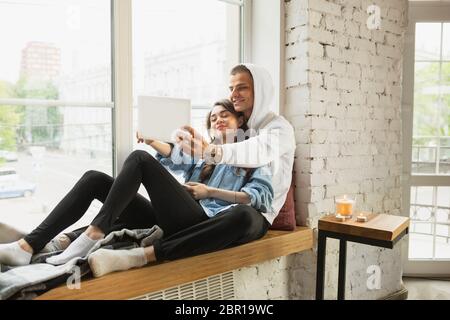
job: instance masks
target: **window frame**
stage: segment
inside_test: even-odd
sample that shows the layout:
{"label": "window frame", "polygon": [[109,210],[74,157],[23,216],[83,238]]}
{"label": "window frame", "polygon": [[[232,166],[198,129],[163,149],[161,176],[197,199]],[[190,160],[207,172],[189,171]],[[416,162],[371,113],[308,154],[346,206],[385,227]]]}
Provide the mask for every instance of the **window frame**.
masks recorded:
{"label": "window frame", "polygon": [[[403,165],[402,182],[402,215],[410,217],[411,187],[431,186],[433,187],[450,186],[450,180],[447,175],[425,174],[412,174],[412,150],[413,134],[415,63],[415,26],[417,22],[446,22],[450,21],[450,3],[439,2],[435,1],[410,1],[409,6],[407,31],[405,35],[405,49],[403,59],[403,83],[402,106]],[[434,276],[449,275],[450,266],[450,262],[443,259],[436,260],[420,259],[408,259],[409,251],[409,236],[404,244],[402,253],[403,261],[403,271],[405,275],[416,276]]]}
{"label": "window frame", "polygon": [[[115,177],[122,167],[126,158],[133,150],[133,82],[132,68],[133,64],[132,43],[132,0],[111,0],[112,16],[112,49],[113,91],[112,95],[114,104],[113,113],[113,174]],[[215,0],[225,2],[231,5],[236,5],[240,6],[240,10],[239,25],[240,29],[239,52],[239,61],[243,61],[245,56],[251,61],[253,61],[245,50],[249,47],[247,43],[252,36],[251,33],[252,27],[250,23],[251,19],[252,5],[252,0]]]}

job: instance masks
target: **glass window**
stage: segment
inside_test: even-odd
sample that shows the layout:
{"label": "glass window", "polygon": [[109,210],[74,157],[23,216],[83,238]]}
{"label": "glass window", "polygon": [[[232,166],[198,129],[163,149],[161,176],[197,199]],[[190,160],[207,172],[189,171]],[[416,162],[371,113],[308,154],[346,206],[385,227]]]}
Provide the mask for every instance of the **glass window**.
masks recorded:
{"label": "glass window", "polygon": [[415,32],[416,36],[415,46],[416,56],[416,60],[439,60],[440,58],[441,29],[441,23],[416,23],[416,28]]}
{"label": "glass window", "polygon": [[[191,126],[204,133],[206,115],[215,101],[228,97],[229,70],[240,61],[240,6],[217,0],[195,0],[191,1],[181,0],[160,1],[156,0],[133,0],[133,94],[134,114],[133,138],[137,129],[137,101],[139,95],[162,96],[191,99]],[[135,140],[134,148],[147,150],[151,153],[155,152],[151,148],[142,144],[138,145]],[[146,196],[146,192],[142,186],[139,192]]]}
{"label": "glass window", "polygon": [[450,174],[450,64],[448,54],[449,50],[448,37],[450,28],[448,23],[416,23],[416,32],[414,98],[413,139],[412,154],[412,174]]}
{"label": "glass window", "polygon": [[[228,97],[228,90],[229,72],[232,66],[239,62],[240,22],[240,6],[216,0],[195,0],[191,1],[181,0],[162,1],[150,0],[133,0],[133,87],[134,91],[133,100],[136,107],[138,95],[166,96],[191,99],[192,115],[191,124],[198,129],[203,129],[205,116],[215,101]],[[137,115],[135,110],[134,124],[136,130]]]}
{"label": "glass window", "polygon": [[446,259],[450,258],[450,187],[411,187],[411,197],[410,216],[411,220],[410,231],[409,259]]}
{"label": "glass window", "polygon": [[[3,44],[0,65],[0,167],[11,167],[17,172],[15,180],[0,181],[0,221],[14,225],[28,231],[36,227],[71,188],[84,172],[90,168],[112,174],[112,136],[111,57],[111,9],[109,0],[21,0],[15,1],[0,1],[0,38]],[[90,222],[99,204],[94,203],[86,216],[79,224]]]}
{"label": "glass window", "polygon": [[450,60],[450,23],[444,23],[443,26],[443,43],[442,58],[445,60]]}

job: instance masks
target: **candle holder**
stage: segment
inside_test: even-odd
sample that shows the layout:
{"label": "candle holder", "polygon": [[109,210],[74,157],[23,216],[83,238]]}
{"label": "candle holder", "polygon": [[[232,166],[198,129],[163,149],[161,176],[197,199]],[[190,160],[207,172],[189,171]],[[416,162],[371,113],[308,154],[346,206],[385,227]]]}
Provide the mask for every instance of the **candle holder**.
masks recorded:
{"label": "candle holder", "polygon": [[336,197],[335,202],[336,207],[335,214],[336,218],[340,220],[350,219],[353,216],[355,204],[356,201],[355,198],[347,196],[348,195],[344,195],[342,196]]}

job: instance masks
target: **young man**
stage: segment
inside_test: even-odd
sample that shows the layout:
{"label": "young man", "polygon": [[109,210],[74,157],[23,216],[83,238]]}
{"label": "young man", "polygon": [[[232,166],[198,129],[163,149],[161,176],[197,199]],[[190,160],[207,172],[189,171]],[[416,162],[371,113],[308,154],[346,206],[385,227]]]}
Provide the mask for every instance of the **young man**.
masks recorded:
{"label": "young man", "polygon": [[243,142],[223,145],[219,146],[208,143],[200,134],[190,127],[186,127],[179,133],[178,138],[179,143],[185,153],[192,154],[213,163],[234,165],[242,167],[254,168],[270,164],[272,171],[272,183],[274,191],[274,198],[271,212],[262,213],[271,225],[284,203],[291,183],[295,148],[295,138],[293,128],[285,118],[270,111],[271,104],[273,99],[273,85],[269,72],[262,67],[251,64],[242,64],[234,67],[230,73],[230,94],[229,98],[233,103],[236,111],[244,113],[248,127],[252,129],[251,138]]}

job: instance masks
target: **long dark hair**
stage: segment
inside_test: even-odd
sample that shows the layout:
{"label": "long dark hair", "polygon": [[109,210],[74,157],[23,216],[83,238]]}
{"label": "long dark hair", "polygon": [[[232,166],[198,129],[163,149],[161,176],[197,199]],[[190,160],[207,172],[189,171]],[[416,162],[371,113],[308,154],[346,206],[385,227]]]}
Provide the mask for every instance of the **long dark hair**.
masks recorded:
{"label": "long dark hair", "polygon": [[[214,103],[213,107],[208,113],[206,119],[206,126],[209,134],[211,127],[211,121],[210,119],[212,111],[216,106],[222,106],[233,115],[236,119],[243,118],[245,122],[238,128],[246,132],[248,129],[248,127],[242,112],[238,112],[234,109],[234,105],[231,101],[227,99],[223,99],[218,101]],[[214,170],[216,165],[212,164],[205,164],[203,167],[199,177],[201,183],[202,183],[210,178]],[[246,169],[246,177],[249,177],[253,170],[249,169]],[[210,135],[211,141],[213,143],[215,138]],[[237,137],[235,137],[235,142],[237,142]]]}
{"label": "long dark hair", "polygon": [[[238,112],[234,109],[234,105],[233,104],[230,100],[226,99],[222,99],[214,103],[213,107],[208,113],[206,119],[206,127],[208,131],[209,132],[211,128],[211,121],[210,119],[212,111],[216,106],[221,106],[223,107],[229,112],[237,119],[241,118],[241,116],[244,120],[243,124],[239,127],[240,130],[241,128],[244,132],[248,130],[248,127],[244,117],[244,113],[242,112]],[[214,137],[209,136],[213,141]]]}

